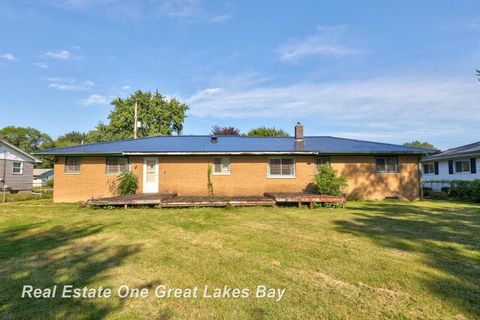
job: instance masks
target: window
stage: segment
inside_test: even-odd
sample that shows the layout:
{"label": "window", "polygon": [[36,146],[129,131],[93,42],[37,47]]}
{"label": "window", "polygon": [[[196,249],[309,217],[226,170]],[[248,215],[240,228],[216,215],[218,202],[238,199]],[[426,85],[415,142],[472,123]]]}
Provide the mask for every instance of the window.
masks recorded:
{"label": "window", "polygon": [[319,170],[322,165],[326,164],[330,164],[330,157],[328,156],[319,156],[315,157],[315,169],[318,170]]}
{"label": "window", "polygon": [[68,174],[80,174],[81,160],[79,157],[67,157],[65,161],[65,168],[64,172]]}
{"label": "window", "polygon": [[106,168],[106,174],[111,175],[118,175],[129,170],[128,164],[128,160],[127,158],[115,157],[107,157]]}
{"label": "window", "polygon": [[455,172],[458,173],[471,173],[470,160],[463,160],[459,161],[455,161]]}
{"label": "window", "polygon": [[435,166],[434,162],[423,163],[423,170],[424,174],[435,174]]}
{"label": "window", "polygon": [[19,175],[23,174],[23,163],[21,162],[13,162],[13,167],[12,172],[13,174],[17,174]]}
{"label": "window", "polygon": [[379,173],[398,173],[399,171],[398,162],[398,158],[396,157],[377,157],[376,160],[376,172]]}
{"label": "window", "polygon": [[295,177],[295,162],[293,158],[271,158],[273,159],[269,159],[269,166],[268,177],[275,178],[289,178]]}
{"label": "window", "polygon": [[228,158],[223,157],[221,158],[214,158],[213,161],[213,174],[216,175],[229,175],[230,173],[230,159]]}

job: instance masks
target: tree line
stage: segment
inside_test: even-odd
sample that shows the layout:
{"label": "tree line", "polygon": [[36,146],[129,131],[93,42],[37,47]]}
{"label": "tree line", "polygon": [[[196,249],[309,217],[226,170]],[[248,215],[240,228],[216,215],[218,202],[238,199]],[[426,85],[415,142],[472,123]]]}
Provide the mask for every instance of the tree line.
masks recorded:
{"label": "tree line", "polygon": [[[138,107],[138,119],[140,123],[136,134],[139,138],[148,136],[182,134],[183,126],[189,106],[174,98],[167,98],[158,91],[152,92],[138,90],[126,98],[117,97],[111,102],[113,109],[107,117],[108,123],[99,122],[95,128],[87,132],[71,131],[61,135],[56,139],[52,139],[49,135],[35,128],[27,127],[7,126],[0,130],[0,138],[9,142],[30,153],[37,150],[89,143],[102,142],[133,138],[134,110],[135,103]],[[289,135],[287,131],[273,127],[264,127],[254,128],[245,133],[241,133],[239,129],[231,126],[223,127],[216,125],[212,127],[211,135],[270,136],[288,137]],[[404,145],[432,148],[434,146],[426,142],[414,141]],[[45,160],[39,167],[51,167],[52,163]]]}

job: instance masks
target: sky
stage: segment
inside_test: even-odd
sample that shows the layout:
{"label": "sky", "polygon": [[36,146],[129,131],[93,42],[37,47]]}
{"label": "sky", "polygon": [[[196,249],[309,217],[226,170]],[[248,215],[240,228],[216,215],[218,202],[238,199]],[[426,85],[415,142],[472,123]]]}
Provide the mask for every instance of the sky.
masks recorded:
{"label": "sky", "polygon": [[239,127],[242,133],[259,126],[283,128],[292,134],[297,120],[305,125],[305,135],[327,135],[400,144],[412,140],[428,141],[442,150],[480,140],[480,84],[474,70],[480,68],[480,1],[472,1],[277,1],[151,0],[147,1],[111,0],[41,0],[37,1],[1,0],[0,5],[0,128],[9,125],[34,127],[55,137],[69,131],[90,131],[100,121],[105,122],[112,107],[109,103],[115,96],[125,97],[137,90],[158,90],[168,97],[175,97],[190,106],[183,134],[208,134],[214,125]]}

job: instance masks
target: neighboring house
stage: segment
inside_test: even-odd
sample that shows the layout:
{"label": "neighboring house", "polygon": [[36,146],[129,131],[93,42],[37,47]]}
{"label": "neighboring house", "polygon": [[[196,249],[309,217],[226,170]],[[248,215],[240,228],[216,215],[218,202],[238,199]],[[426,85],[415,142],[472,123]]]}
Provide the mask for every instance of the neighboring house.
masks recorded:
{"label": "neighboring house", "polygon": [[138,193],[176,193],[180,195],[208,195],[208,167],[212,168],[211,179],[215,195],[232,196],[262,195],[266,192],[297,192],[312,191],[316,168],[327,162],[348,180],[348,196],[358,195],[364,199],[376,199],[395,198],[413,200],[418,199],[420,194],[420,158],[431,150],[397,145],[323,136],[303,136],[303,127],[299,124],[295,128],[295,137],[200,136],[161,136],[65,147],[39,151],[35,154],[55,156],[55,167],[54,202],[73,202],[114,195],[118,176],[122,171],[130,171],[139,178]]}
{"label": "neighboring house", "polygon": [[0,190],[5,190],[9,192],[28,192],[32,190],[33,168],[34,163],[41,163],[41,161],[33,156],[4,140],[0,139]]}
{"label": "neighboring house", "polygon": [[36,187],[46,186],[48,182],[49,181],[53,180],[54,171],[53,167],[48,169],[34,169],[33,172],[33,186]]}
{"label": "neighboring house", "polygon": [[435,191],[440,191],[443,186],[447,186],[449,185],[448,181],[457,180],[471,180],[480,179],[480,141],[478,142],[447,150],[437,154],[425,157],[422,161],[423,169],[423,181],[425,187],[430,187]]}

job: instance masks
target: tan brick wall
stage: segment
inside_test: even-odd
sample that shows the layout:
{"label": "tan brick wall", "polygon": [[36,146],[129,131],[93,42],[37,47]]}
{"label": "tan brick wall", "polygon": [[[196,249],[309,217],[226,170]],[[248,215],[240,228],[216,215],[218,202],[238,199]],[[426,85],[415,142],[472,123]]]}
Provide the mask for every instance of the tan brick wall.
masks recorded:
{"label": "tan brick wall", "polygon": [[[226,176],[212,175],[212,179],[215,195],[261,195],[265,192],[299,192],[311,188],[314,175],[314,156],[296,156],[296,178],[267,178],[268,156],[231,156],[231,174]],[[418,198],[418,169],[417,164],[418,158],[411,156],[399,157],[400,167],[400,173],[392,174],[376,174],[375,169],[375,158],[371,156],[331,156],[332,166],[348,179],[349,187],[348,191],[350,195],[357,193],[364,199],[383,199],[388,196],[397,196],[403,199],[413,200]],[[82,157],[81,174],[64,174],[64,157],[58,157],[55,164],[55,179],[54,202],[73,202],[114,195],[115,177],[105,175],[105,157]],[[212,160],[211,156],[163,156],[159,158],[159,193],[177,193],[181,195],[207,195],[207,169]],[[133,173],[139,177],[139,194],[143,189],[142,183],[143,175],[143,157],[130,158],[130,167]]]}
{"label": "tan brick wall", "polygon": [[381,200],[387,197],[398,197],[403,200],[415,200],[419,198],[419,185],[418,164],[419,158],[414,156],[398,156],[400,169],[398,173],[376,173],[376,168],[375,157],[371,156],[332,156],[331,159],[333,168],[348,179],[348,189],[347,193],[350,197],[357,193],[362,198],[366,200]]}

